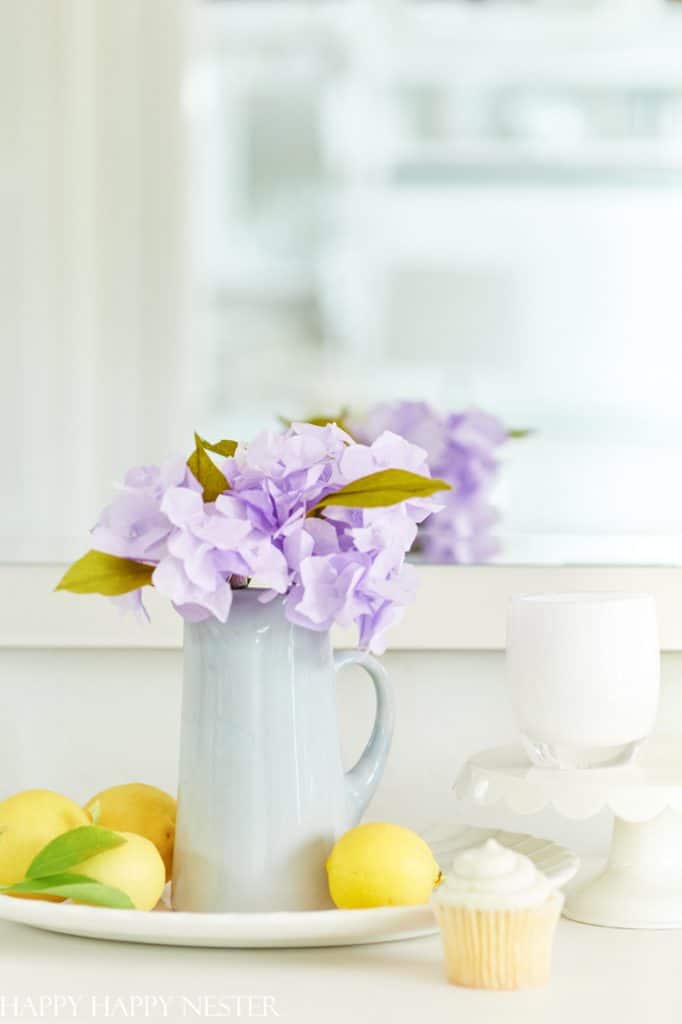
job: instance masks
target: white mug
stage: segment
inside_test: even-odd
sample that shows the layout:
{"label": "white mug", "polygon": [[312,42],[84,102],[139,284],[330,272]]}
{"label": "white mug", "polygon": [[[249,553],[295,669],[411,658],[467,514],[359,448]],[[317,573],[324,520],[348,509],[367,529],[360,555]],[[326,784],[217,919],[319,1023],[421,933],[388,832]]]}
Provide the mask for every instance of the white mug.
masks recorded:
{"label": "white mug", "polygon": [[659,687],[659,655],[655,603],[650,594],[594,593],[521,594],[511,598],[507,628],[507,670],[512,703],[527,753],[533,763],[544,767],[573,768],[600,767],[629,761],[653,728],[657,710]]}

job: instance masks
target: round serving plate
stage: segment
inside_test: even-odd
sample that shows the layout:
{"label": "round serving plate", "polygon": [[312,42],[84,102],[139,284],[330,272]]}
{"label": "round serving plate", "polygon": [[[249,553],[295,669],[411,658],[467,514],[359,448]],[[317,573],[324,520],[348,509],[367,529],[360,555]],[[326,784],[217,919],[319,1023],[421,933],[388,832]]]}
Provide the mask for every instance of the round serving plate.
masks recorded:
{"label": "round serving plate", "polygon": [[[117,941],[164,945],[231,948],[320,947],[362,944],[409,939],[434,934],[438,929],[430,906],[386,907],[356,910],[324,910],[308,912],[246,913],[199,913],[173,912],[165,900],[151,913],[13,898],[0,895],[0,919],[64,934]],[[553,843],[525,835],[455,825],[433,828],[423,833],[441,867],[447,869],[455,853],[494,837],[502,844],[528,855],[557,887],[566,883],[578,869],[579,861],[575,855]]]}

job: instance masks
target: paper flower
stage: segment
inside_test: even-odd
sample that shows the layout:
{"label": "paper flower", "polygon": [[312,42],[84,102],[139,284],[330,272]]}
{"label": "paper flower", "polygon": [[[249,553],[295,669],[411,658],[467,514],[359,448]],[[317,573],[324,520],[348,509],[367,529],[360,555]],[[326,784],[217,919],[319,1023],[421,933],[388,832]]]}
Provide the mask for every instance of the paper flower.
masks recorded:
{"label": "paper flower", "polygon": [[[161,467],[142,467],[131,471],[92,531],[93,550],[72,566],[59,585],[60,589],[107,594],[141,609],[142,587],[151,584],[168,598],[186,620],[196,621],[212,616],[225,623],[233,600],[232,581],[254,578],[263,589],[263,601],[282,595],[285,615],[293,623],[315,631],[357,624],[361,645],[379,653],[385,648],[385,633],[415,594],[414,570],[404,562],[421,523],[442,506],[432,496],[449,485],[431,478],[425,451],[392,431],[383,431],[369,444],[359,444],[333,423],[322,427],[300,422],[283,433],[264,433],[244,448],[225,441],[212,446],[197,436],[197,448],[187,463],[178,459]],[[232,452],[226,457],[213,459],[208,453]]]}

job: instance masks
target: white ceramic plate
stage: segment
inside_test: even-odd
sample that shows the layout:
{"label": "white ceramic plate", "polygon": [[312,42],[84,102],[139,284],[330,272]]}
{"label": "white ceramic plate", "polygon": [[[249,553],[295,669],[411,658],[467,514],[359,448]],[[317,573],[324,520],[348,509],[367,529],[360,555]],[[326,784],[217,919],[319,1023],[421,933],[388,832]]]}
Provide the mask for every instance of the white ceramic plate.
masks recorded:
{"label": "white ceramic plate", "polygon": [[561,888],[574,877],[580,866],[580,859],[573,852],[549,840],[538,838],[530,835],[466,826],[435,826],[422,832],[442,870],[447,871],[456,853],[473,846],[479,845],[489,838],[494,838],[501,844],[530,858],[536,866],[548,879],[555,888]]}
{"label": "white ceramic plate", "polygon": [[[307,947],[338,946],[400,940],[432,934],[438,930],[430,906],[392,907],[361,910],[326,910],[310,912],[247,913],[175,913],[163,902],[151,913],[15,899],[0,895],[0,918],[54,932],[100,939],[151,944],[227,948]],[[578,869],[579,859],[569,851],[550,842],[528,836],[462,826],[432,828],[424,834],[442,868],[448,867],[456,851],[478,844],[492,836],[505,845],[527,854],[557,887],[566,883]]]}

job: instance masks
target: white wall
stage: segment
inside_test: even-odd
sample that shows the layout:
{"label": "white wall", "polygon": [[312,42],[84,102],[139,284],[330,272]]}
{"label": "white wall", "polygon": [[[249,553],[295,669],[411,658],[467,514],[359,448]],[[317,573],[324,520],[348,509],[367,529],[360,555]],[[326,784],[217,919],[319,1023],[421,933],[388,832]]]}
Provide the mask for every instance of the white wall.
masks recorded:
{"label": "white wall", "polygon": [[183,33],[185,0],[20,0],[3,4],[0,47],[0,431],[5,441],[5,468],[0,481],[0,557],[21,560],[72,556],[112,485],[129,465],[174,451],[181,412],[181,342],[184,329],[184,149],[180,97],[185,38]]}
{"label": "white wall", "polygon": [[[182,665],[180,650],[32,650],[2,649],[0,655],[2,762],[0,797],[23,788],[38,786],[61,790],[83,801],[105,786],[135,780],[175,789]],[[552,811],[521,819],[496,806],[482,810],[458,804],[450,787],[464,758],[479,748],[514,741],[514,726],[506,695],[502,652],[395,652],[384,657],[396,687],[398,712],[395,738],[389,765],[368,816],[417,826],[457,820],[553,836],[582,850],[603,847],[608,833],[608,816],[602,815],[584,822],[565,822]],[[343,746],[348,761],[356,755],[367,737],[372,710],[371,688],[359,670],[350,670],[338,687]],[[663,693],[660,717],[666,731],[682,731],[682,654],[663,655]]]}

